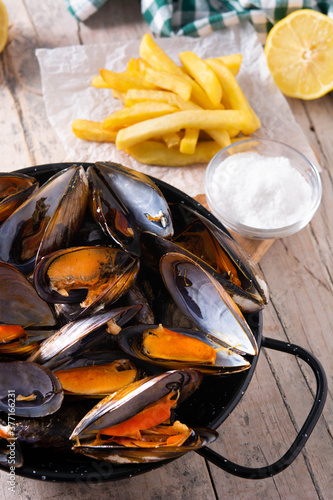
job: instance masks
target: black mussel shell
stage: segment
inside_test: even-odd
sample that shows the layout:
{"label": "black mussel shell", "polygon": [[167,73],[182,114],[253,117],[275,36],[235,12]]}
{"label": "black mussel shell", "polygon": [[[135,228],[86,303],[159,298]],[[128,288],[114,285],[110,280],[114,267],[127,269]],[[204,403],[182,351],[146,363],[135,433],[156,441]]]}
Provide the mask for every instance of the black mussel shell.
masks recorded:
{"label": "black mussel shell", "polygon": [[101,342],[106,336],[110,335],[104,326],[107,322],[113,321],[120,327],[132,318],[137,313],[141,306],[138,305],[113,309],[103,313],[97,314],[79,319],[66,324],[59,330],[40,344],[38,348],[27,360],[37,362],[47,366],[53,369],[62,363],[75,353],[89,349]]}
{"label": "black mussel shell", "polygon": [[269,293],[267,285],[263,276],[259,268],[244,250],[230,235],[227,231],[216,226],[211,220],[187,206],[182,204],[172,205],[172,212],[177,221],[183,220],[183,224],[178,227],[174,240],[179,243],[182,239],[186,240],[186,231],[192,226],[197,233],[199,241],[200,234],[204,234],[207,229],[211,238],[213,238],[215,245],[220,246],[225,253],[230,258],[236,269],[237,275],[240,281],[240,286],[236,287],[245,292],[247,296],[257,303],[261,308],[268,303],[269,297]]}
{"label": "black mussel shell", "polygon": [[110,188],[113,193],[121,205],[123,205],[130,214],[138,227],[142,231],[150,231],[164,237],[168,238],[173,235],[173,225],[169,206],[162,193],[155,183],[146,175],[137,171],[128,168],[116,163],[106,162],[97,162],[94,167],[98,174]]}
{"label": "black mussel shell", "polygon": [[111,187],[97,168],[93,167],[89,167],[87,171],[89,182],[91,195],[89,201],[90,211],[96,223],[98,223],[104,232],[122,248],[138,258],[140,254],[139,234],[132,217],[125,206],[118,201],[112,191]]}
{"label": "black mussel shell", "polygon": [[183,369],[192,368],[200,371],[205,374],[215,375],[222,374],[229,374],[234,373],[248,369],[251,365],[247,360],[240,355],[226,348],[222,348],[211,339],[208,338],[203,332],[181,328],[173,328],[172,330],[185,336],[197,339],[213,348],[216,352],[216,359],[214,364],[209,364],[186,361],[179,361],[172,359],[159,359],[151,357],[145,351],[142,344],[143,340],[143,333],[147,330],[157,329],[159,325],[135,325],[126,328],[121,331],[118,336],[118,342],[120,347],[128,354],[143,361],[157,365],[169,370]]}
{"label": "black mussel shell", "polygon": [[156,462],[173,459],[177,458],[188,452],[197,450],[215,441],[218,437],[218,433],[210,429],[199,428],[195,428],[186,442],[182,445],[178,447],[173,446],[164,446],[153,448],[146,448],[124,447],[114,444],[97,445],[77,444],[73,446],[73,450],[95,459],[104,460],[113,463],[120,463],[124,464],[129,463],[143,463]]}
{"label": "black mussel shell", "polygon": [[21,325],[23,327],[35,328],[52,327],[56,326],[56,320],[53,312],[49,305],[40,298],[31,284],[14,266],[0,261],[0,323]]}
{"label": "black mussel shell", "polygon": [[201,252],[200,255],[196,255],[191,252],[179,244],[175,241],[162,238],[157,235],[147,232],[143,232],[140,237],[142,249],[142,259],[146,265],[157,272],[159,272],[159,261],[162,255],[172,252],[176,252],[189,257],[199,264],[203,268],[218,280],[224,288],[240,308],[245,312],[251,312],[260,310],[265,306],[251,294],[241,288],[230,281],[226,273],[222,274],[218,272],[209,264],[205,260]]}
{"label": "black mussel shell", "polygon": [[178,253],[167,253],[160,259],[160,271],[167,289],[181,311],[190,318],[199,330],[203,331],[216,342],[242,355],[256,355],[258,350],[255,338],[240,310],[218,281],[193,260],[186,256]]}
{"label": "black mussel shell", "polygon": [[97,459],[101,459],[115,463],[139,463],[156,462],[176,458],[187,452],[197,450],[215,440],[218,436],[216,432],[209,429],[192,429],[189,438],[180,446],[138,447],[129,447],[110,442],[99,444],[94,443],[94,436],[99,430],[126,420],[134,416],[151,404],[159,400],[173,391],[180,392],[180,396],[177,405],[192,394],[199,385],[202,378],[197,370],[181,370],[169,371],[159,375],[141,380],[105,399],[98,403],[81,421],[76,427],[71,435],[71,439],[79,438],[72,450]]}
{"label": "black mussel shell", "polygon": [[37,364],[26,361],[9,361],[0,363],[0,410],[9,414],[13,413],[18,416],[29,417],[39,417],[51,414],[57,411],[61,406],[63,399],[63,393],[61,385],[57,377],[48,369]]}
{"label": "black mussel shell", "polygon": [[38,189],[39,184],[36,179],[24,174],[0,173],[0,224],[4,222],[27,198],[33,194],[36,189]]}
{"label": "black mussel shell", "polygon": [[78,424],[72,432],[71,439],[75,439],[76,436],[85,437],[96,434],[101,429],[117,424],[126,420],[137,414],[149,405],[159,400],[173,391],[180,391],[178,404],[191,395],[201,383],[202,377],[201,373],[195,370],[176,370],[174,371],[169,371],[153,377],[148,377],[135,382],[123,390],[117,392],[99,402]]}
{"label": "black mussel shell", "polygon": [[19,207],[0,227],[0,259],[15,266],[24,274],[28,274],[33,270],[38,251],[40,257],[63,246],[67,245],[81,221],[84,213],[88,195],[88,184],[83,167],[72,166],[56,174],[52,177]]}

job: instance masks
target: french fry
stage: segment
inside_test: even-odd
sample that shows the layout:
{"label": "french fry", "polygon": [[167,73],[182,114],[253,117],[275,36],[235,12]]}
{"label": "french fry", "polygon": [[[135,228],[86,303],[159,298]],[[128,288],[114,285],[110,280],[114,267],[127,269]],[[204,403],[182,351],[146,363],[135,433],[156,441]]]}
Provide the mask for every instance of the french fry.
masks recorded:
{"label": "french fry", "polygon": [[151,66],[148,62],[144,60],[140,57],[137,60],[137,65],[138,71],[143,72],[144,72],[149,68],[151,68]]}
{"label": "french fry", "polygon": [[220,149],[219,145],[213,141],[205,141],[198,143],[195,152],[192,154],[184,154],[176,149],[169,149],[164,143],[155,141],[146,141],[135,145],[124,150],[131,156],[138,161],[145,164],[151,165],[168,166],[172,167],[206,163],[208,163]]}
{"label": "french fry", "polygon": [[126,68],[126,72],[129,73],[144,73],[150,66],[148,63],[141,58],[136,58],[132,57],[128,62]]}
{"label": "french fry", "polygon": [[[163,91],[140,90],[134,89],[130,89],[126,94],[126,98],[125,103],[131,104],[138,101],[138,102],[148,100],[155,100],[162,102],[166,102],[172,105],[176,106],[181,110],[204,109],[191,101],[185,101],[175,94],[171,92]],[[225,130],[210,130],[206,131],[211,137],[223,147],[224,147],[230,144],[229,135]]]}
{"label": "french fry", "polygon": [[161,136],[167,133],[177,132],[182,129],[191,128],[197,128],[205,130],[212,129],[242,129],[248,127],[248,124],[252,122],[252,115],[250,111],[246,110],[191,110],[187,111],[179,111],[172,114],[156,118],[132,125],[119,131],[117,135],[116,144],[117,148],[121,150],[128,148],[138,143],[152,138]]}
{"label": "french fry", "polygon": [[127,92],[121,92],[117,90],[113,89],[112,88],[112,93],[114,98],[117,99],[121,100],[123,104],[124,103],[125,105],[126,93]]}
{"label": "french fry", "polygon": [[180,143],[179,151],[182,153],[187,154],[193,154],[195,151],[198,140],[199,134],[199,129],[192,128],[188,128],[185,130],[185,134],[183,138]]}
{"label": "french fry", "polygon": [[157,71],[153,69],[148,68],[145,73],[145,80],[149,83],[163,89],[171,91],[178,95],[187,102],[190,99],[192,90],[192,83],[182,76],[177,75],[170,73],[162,71]]}
{"label": "french fry", "polygon": [[246,110],[250,111],[252,115],[251,123],[241,130],[245,135],[249,135],[259,128],[261,124],[258,118],[253,110],[250,106],[244,94],[235,77],[225,64],[222,61],[214,59],[207,59],[207,62],[215,72],[220,81],[225,93],[228,97],[231,109]]}
{"label": "french fry", "polygon": [[[191,101],[199,106],[204,109],[214,110],[215,109],[223,110],[225,106],[221,103],[214,105],[211,101],[206,93],[195,80],[192,80],[192,88]],[[188,75],[185,75],[189,78],[192,78]]]}
{"label": "french fry", "polygon": [[[238,73],[242,62],[243,57],[242,54],[237,53],[235,54],[227,55],[218,57],[215,59],[222,61],[229,69],[233,74],[235,77]],[[207,59],[204,60],[207,62]]]}
{"label": "french fry", "polygon": [[206,131],[210,136],[210,137],[214,139],[222,148],[229,146],[231,143],[230,135],[228,131],[224,129],[220,130],[209,129]]}
{"label": "french fry", "polygon": [[166,145],[169,149],[174,148],[179,148],[181,140],[180,134],[175,132],[171,133],[162,135],[162,139]]}
{"label": "french fry", "polygon": [[201,59],[194,53],[190,51],[178,53],[181,62],[189,74],[202,88],[208,96],[211,102],[214,106],[218,105],[221,101],[222,95],[222,87],[216,75],[209,65],[205,61]]}
{"label": "french fry", "polygon": [[[211,102],[207,95],[199,85],[190,76],[185,73],[183,69],[174,62],[158,45],[149,34],[145,34],[141,41],[139,49],[140,56],[154,69],[160,71],[169,72],[179,76],[184,77],[190,82],[192,83],[192,91],[191,100],[195,103],[206,109],[217,109]],[[222,110],[221,104],[216,107]]]}
{"label": "french fry", "polygon": [[134,76],[134,73],[120,72],[114,72],[104,68],[100,68],[100,73],[104,81],[113,89],[117,90],[121,92],[127,92],[127,90],[131,88],[146,89],[156,89],[156,86],[150,84],[144,79],[144,75],[140,73],[136,73]]}
{"label": "french fry", "polygon": [[131,57],[128,61],[126,67],[126,73],[135,72],[133,71],[138,72],[137,59],[133,57]]}
{"label": "french fry", "polygon": [[93,77],[91,82],[91,86],[98,88],[111,88],[109,84],[103,79],[101,75],[97,75]]}
{"label": "french fry", "polygon": [[234,138],[239,135],[240,131],[241,130],[230,129],[229,128],[228,133],[231,139]]}
{"label": "french fry", "polygon": [[186,101],[176,94],[170,91],[158,90],[131,89],[130,89],[126,92],[125,105],[131,105],[136,102],[140,102],[149,100],[153,101],[164,102],[177,107],[182,110],[195,109],[203,109],[191,101]]}
{"label": "french fry", "polygon": [[122,128],[142,121],[161,116],[177,111],[179,109],[166,103],[159,103],[152,101],[146,101],[144,102],[139,102],[131,106],[116,111],[104,119],[103,124],[103,128],[106,130],[110,130],[117,131]]}
{"label": "french fry", "polygon": [[173,74],[182,76],[183,72],[181,68],[164,52],[147,32],[143,37],[140,44],[139,49],[139,53],[142,59],[147,62],[150,66],[156,70],[173,73]]}
{"label": "french fry", "polygon": [[242,61],[242,54],[233,54],[214,58],[202,59],[190,51],[179,53],[181,65],[176,64],[157,44],[150,35],[146,34],[142,38],[139,49],[139,58],[130,58],[124,72],[115,72],[102,68],[99,75],[93,78],[91,84],[97,88],[111,88],[114,98],[118,99],[124,104],[123,108],[106,117],[102,123],[85,120],[74,120],[73,130],[77,137],[90,140],[115,142],[117,148],[126,152],[141,162],[154,165],[189,165],[195,163],[207,163],[218,150],[229,145],[238,140],[240,131],[247,137],[260,126],[260,122],[246,98],[235,77],[239,71]]}
{"label": "french fry", "polygon": [[103,123],[99,122],[86,120],[82,119],[75,119],[72,123],[72,129],[77,138],[83,139],[87,141],[104,142],[115,142],[117,133],[111,131],[107,131],[103,129]]}

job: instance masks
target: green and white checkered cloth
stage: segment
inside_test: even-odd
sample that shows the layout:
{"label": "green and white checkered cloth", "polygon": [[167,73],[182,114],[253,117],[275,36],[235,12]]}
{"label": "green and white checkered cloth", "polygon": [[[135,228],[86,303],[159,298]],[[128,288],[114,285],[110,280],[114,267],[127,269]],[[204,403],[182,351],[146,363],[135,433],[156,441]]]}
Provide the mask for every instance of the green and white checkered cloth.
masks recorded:
{"label": "green and white checkered cloth", "polygon": [[303,8],[309,8],[321,11],[333,18],[333,0],[320,1],[310,0],[231,0],[227,1],[217,0],[142,0],[142,14],[153,32],[161,36],[187,35],[197,37],[206,35],[214,31],[220,30],[244,21],[250,21],[254,26],[261,41],[264,42],[267,34],[273,25],[282,18],[294,11]]}
{"label": "green and white checkered cloth", "polygon": [[[333,0],[231,0],[227,1],[219,0],[141,0],[141,11],[152,32],[161,36],[168,37],[179,35],[196,37],[203,36],[239,23],[243,21],[250,21],[258,33],[260,40],[264,42],[266,35],[275,23],[293,11],[304,8],[309,8],[317,10],[333,18]],[[80,21],[84,21],[98,10],[108,0],[66,0],[67,6],[71,13]]]}
{"label": "green and white checkered cloth", "polygon": [[92,15],[96,12],[105,4],[107,0],[65,0],[68,9],[73,16],[79,21],[84,21],[88,19]]}

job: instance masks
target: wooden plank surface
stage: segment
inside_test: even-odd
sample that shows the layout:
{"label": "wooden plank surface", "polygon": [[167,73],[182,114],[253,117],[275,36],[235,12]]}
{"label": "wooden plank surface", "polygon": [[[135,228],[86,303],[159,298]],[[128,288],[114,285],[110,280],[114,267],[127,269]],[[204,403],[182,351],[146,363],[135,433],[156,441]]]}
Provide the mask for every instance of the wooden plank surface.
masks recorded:
{"label": "wooden plank surface", "polygon": [[[16,477],[15,493],[9,492],[6,473],[0,473],[0,498],[47,500],[59,498],[84,500],[96,497],[103,499],[199,499],[299,500],[330,500],[332,496],[333,478],[332,447],[333,409],[331,389],[333,341],[332,256],[333,100],[332,94],[315,101],[305,102],[290,99],[289,103],[296,118],[318,153],[322,167],[323,195],[322,203],[312,222],[298,234],[273,242],[267,241],[264,248],[257,242],[248,250],[259,263],[269,286],[271,300],[264,312],[264,335],[300,345],[314,354],[321,362],[329,379],[329,394],[323,414],[306,445],[292,465],[279,475],[263,480],[246,480],[226,473],[193,453],[145,475],[105,484],[76,482],[68,484],[49,483]],[[139,39],[148,29],[140,14],[140,3],[136,0],[111,0],[85,24],[78,24],[67,11],[63,0],[4,0],[7,6],[10,20],[9,43],[0,58],[0,128],[1,171],[8,171],[32,165],[66,160],[65,153],[45,114],[38,65],[34,52],[36,48],[107,42],[119,40]],[[212,447],[231,460],[244,465],[255,467],[273,462],[282,455],[300,428],[312,403],[315,388],[314,377],[306,364],[295,357],[266,349],[262,349],[255,375],[241,402],[219,429],[220,437]]]}

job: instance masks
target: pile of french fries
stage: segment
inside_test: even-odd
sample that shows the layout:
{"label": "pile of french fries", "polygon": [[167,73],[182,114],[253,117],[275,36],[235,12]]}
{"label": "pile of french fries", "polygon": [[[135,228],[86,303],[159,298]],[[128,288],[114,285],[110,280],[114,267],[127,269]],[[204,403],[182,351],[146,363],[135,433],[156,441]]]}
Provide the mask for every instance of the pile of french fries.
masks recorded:
{"label": "pile of french fries", "polygon": [[94,77],[91,83],[94,87],[112,89],[113,97],[122,101],[123,108],[112,113],[101,122],[79,119],[73,121],[72,128],[75,135],[83,140],[102,142],[114,142],[119,150],[123,150],[140,162],[151,165],[177,166],[206,163],[222,148],[241,138],[247,137],[260,127],[260,121],[251,107],[236,79],[242,60],[242,54],[236,54],[208,59],[200,59],[194,52],[188,51],[178,53],[181,65],[177,65],[158,45],[149,34],[144,34],[139,49],[139,57],[130,59],[124,72],[115,72],[104,68],[100,69],[100,75]]}

